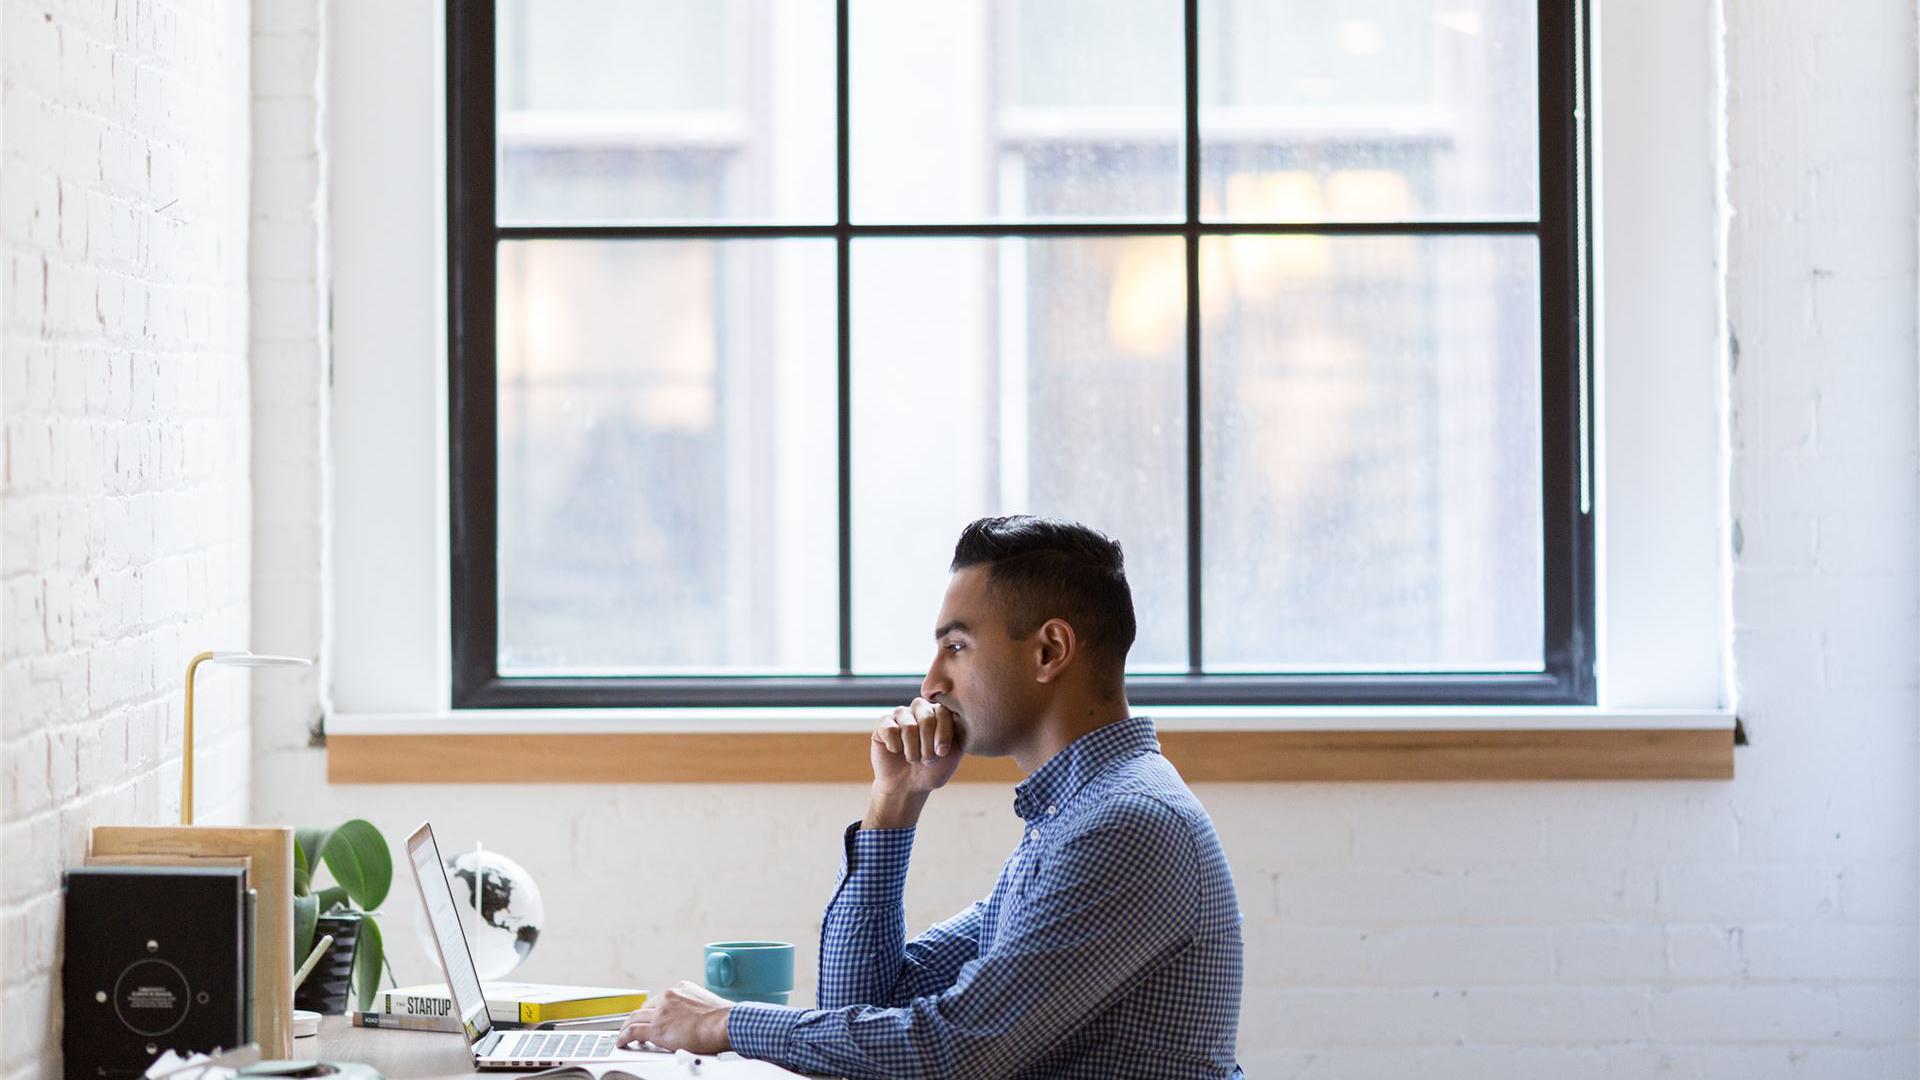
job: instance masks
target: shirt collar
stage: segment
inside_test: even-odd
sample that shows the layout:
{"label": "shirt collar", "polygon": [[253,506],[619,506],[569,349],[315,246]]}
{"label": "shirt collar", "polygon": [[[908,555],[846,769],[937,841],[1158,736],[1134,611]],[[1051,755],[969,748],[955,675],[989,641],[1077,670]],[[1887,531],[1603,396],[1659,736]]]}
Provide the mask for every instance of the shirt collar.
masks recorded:
{"label": "shirt collar", "polygon": [[1030,821],[1047,816],[1049,809],[1062,805],[1086,783],[1116,763],[1146,753],[1160,753],[1160,748],[1151,718],[1142,716],[1109,723],[1083,735],[1058,752],[1015,787],[1014,810],[1022,819]]}

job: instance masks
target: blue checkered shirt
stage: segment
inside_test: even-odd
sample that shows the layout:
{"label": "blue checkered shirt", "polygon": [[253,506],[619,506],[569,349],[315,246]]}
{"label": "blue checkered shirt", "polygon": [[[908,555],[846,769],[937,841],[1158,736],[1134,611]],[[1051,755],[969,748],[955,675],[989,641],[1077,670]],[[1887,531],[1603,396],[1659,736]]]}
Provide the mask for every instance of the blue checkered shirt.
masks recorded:
{"label": "blue checkered shirt", "polygon": [[1106,725],[1074,741],[1016,787],[1014,809],[1028,826],[988,897],[906,943],[902,897],[914,830],[847,830],[840,886],[827,907],[821,941],[819,1008],[812,1010],[748,1003],[734,1006],[727,1026],[734,1050],[799,1070],[853,1078],[1240,1078],[1234,1052],[1242,983],[1241,919],[1229,868],[1209,817],[1160,750],[1151,721],[1142,716]]}

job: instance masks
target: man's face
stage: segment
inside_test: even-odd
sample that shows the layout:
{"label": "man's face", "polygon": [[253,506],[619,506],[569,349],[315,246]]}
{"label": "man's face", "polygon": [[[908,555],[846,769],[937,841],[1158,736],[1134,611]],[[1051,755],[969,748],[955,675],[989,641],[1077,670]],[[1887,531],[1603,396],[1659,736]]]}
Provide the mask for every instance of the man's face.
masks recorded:
{"label": "man's face", "polygon": [[1024,741],[1040,712],[1042,686],[1034,678],[1036,654],[1031,642],[1012,640],[1004,617],[989,595],[987,566],[972,566],[952,574],[935,627],[936,655],[922,686],[922,696],[955,712],[966,732],[965,751],[990,756],[1006,755]]}

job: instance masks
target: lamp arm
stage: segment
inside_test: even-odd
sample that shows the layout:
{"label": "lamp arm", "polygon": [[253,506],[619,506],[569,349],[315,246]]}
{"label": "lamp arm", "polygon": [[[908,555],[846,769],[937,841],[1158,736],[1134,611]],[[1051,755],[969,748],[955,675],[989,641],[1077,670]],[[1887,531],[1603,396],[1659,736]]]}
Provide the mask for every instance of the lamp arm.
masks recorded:
{"label": "lamp arm", "polygon": [[214,651],[204,651],[193,657],[187,668],[185,681],[181,821],[183,825],[192,825],[193,768],[194,762],[194,691],[197,668],[204,662],[214,657]]}

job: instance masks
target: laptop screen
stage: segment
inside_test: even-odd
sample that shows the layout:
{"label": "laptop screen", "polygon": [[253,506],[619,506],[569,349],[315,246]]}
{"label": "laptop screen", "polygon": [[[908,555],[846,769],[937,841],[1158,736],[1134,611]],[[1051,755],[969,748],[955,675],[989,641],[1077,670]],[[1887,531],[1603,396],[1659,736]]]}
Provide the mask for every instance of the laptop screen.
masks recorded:
{"label": "laptop screen", "polygon": [[423,824],[408,840],[408,850],[413,872],[433,935],[442,970],[450,988],[452,1000],[469,1043],[475,1042],[490,1030],[485,998],[467,944],[448,878],[429,824]]}

